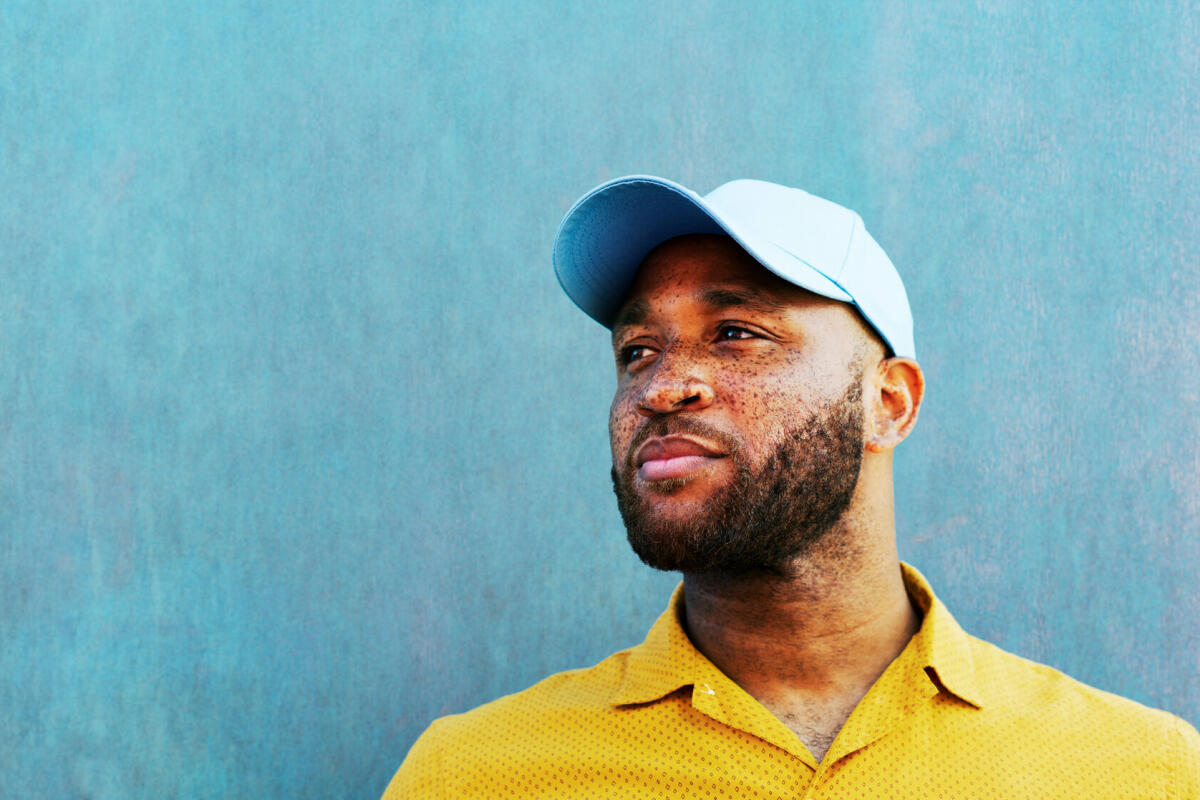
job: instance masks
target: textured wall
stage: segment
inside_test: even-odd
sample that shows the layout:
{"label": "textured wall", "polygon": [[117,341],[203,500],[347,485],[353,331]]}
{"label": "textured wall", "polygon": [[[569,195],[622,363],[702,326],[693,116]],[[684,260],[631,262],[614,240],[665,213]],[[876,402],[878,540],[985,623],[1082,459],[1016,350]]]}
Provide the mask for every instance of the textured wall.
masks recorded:
{"label": "textured wall", "polygon": [[555,224],[574,198],[600,180],[635,171],[662,174],[704,191],[737,176],[795,184],[858,209],[907,279],[930,393],[917,431],[898,453],[899,542],[969,630],[1097,685],[1200,721],[1200,299],[1200,14],[1191,2],[516,2],[439,4],[379,2],[5,2],[0,6],[0,673],[0,795],[7,797],[375,797],[426,723],[639,641],[676,579],[644,569],[627,550],[608,485],[605,416],[613,381],[604,333],[561,297],[548,262]]}

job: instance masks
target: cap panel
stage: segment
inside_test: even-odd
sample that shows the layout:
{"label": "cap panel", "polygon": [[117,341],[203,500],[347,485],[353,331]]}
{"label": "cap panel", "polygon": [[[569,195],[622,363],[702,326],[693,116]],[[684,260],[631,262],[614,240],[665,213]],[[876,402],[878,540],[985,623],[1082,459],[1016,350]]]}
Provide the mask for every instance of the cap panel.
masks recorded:
{"label": "cap panel", "polygon": [[862,225],[860,221],[852,237],[843,270],[841,284],[851,294],[860,313],[881,336],[894,355],[915,358],[912,317],[905,289],[898,273],[885,253]]}
{"label": "cap panel", "polygon": [[743,179],[726,183],[704,197],[705,201],[724,218],[730,229],[755,231],[755,238],[765,239],[833,281],[837,281],[845,258],[856,215],[848,209],[800,190],[763,181]]}
{"label": "cap panel", "polygon": [[730,235],[757,261],[769,271],[797,286],[819,295],[842,302],[851,302],[853,298],[836,283],[810,264],[771,241],[760,240],[751,235],[742,237]]}

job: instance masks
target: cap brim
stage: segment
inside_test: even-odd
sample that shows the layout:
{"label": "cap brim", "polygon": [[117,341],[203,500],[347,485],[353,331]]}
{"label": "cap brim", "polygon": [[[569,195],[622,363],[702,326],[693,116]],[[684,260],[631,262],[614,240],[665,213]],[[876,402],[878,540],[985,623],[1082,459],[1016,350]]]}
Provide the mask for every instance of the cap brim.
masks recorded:
{"label": "cap brim", "polygon": [[796,258],[771,242],[758,240],[741,220],[731,220],[697,194],[673,182],[653,176],[628,176],[605,183],[584,196],[568,211],[560,225],[554,242],[553,261],[556,275],[564,291],[581,310],[608,328],[622,305],[642,261],[658,245],[674,237],[690,234],[728,234],[767,269],[782,275],[770,262],[785,257],[790,264],[784,279],[824,296],[843,301],[851,299],[836,283],[804,263],[798,276]]}

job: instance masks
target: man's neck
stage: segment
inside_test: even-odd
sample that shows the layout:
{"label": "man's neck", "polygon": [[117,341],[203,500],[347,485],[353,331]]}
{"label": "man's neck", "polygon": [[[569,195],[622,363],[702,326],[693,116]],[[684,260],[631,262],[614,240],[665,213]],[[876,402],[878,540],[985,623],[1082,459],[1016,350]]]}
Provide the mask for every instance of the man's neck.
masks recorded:
{"label": "man's neck", "polygon": [[687,631],[693,643],[714,664],[795,731],[816,758],[820,760],[853,709],[919,627],[919,619],[907,596],[893,544],[875,553],[842,553],[798,559],[784,574],[764,573],[734,575],[690,574],[684,576]]}

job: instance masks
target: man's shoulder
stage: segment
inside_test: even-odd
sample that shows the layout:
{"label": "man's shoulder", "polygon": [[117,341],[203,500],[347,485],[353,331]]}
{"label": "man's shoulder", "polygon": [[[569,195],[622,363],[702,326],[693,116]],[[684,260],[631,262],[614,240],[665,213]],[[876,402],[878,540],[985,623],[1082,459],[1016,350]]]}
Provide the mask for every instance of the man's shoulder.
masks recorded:
{"label": "man's shoulder", "polygon": [[625,667],[630,651],[622,650],[589,667],[565,671],[553,674],[525,689],[496,699],[465,712],[444,717],[435,723],[448,734],[452,732],[465,733],[475,729],[494,731],[533,718],[593,714],[611,708],[611,699],[620,687],[625,675]]}
{"label": "man's shoulder", "polygon": [[482,797],[489,776],[514,774],[516,767],[535,759],[560,759],[571,747],[581,731],[592,730],[612,708],[612,699],[622,686],[629,649],[615,653],[592,667],[556,673],[523,690],[499,698],[465,712],[441,717],[430,725],[413,746],[385,794],[384,798],[453,796],[471,787]]}
{"label": "man's shoulder", "polygon": [[994,644],[971,636],[971,649],[977,679],[985,691],[985,708],[991,712],[979,718],[1003,725],[1017,724],[1035,737],[1057,742],[1060,747],[1075,739],[1094,749],[1110,748],[1127,756],[1136,751],[1162,754],[1174,751],[1193,762],[1194,770],[1200,757],[1200,736],[1188,722],[1175,715],[1084,683],[1052,667],[1014,654]]}
{"label": "man's shoulder", "polygon": [[1052,710],[1062,713],[1110,715],[1123,720],[1153,725],[1162,723],[1169,714],[1085,683],[1051,666],[1017,655],[995,644],[974,636],[969,636],[976,675],[991,701],[999,708],[1006,708],[1014,713],[1024,708],[1034,712]]}
{"label": "man's shoulder", "polygon": [[951,697],[983,712],[954,717],[979,736],[1011,744],[1023,750],[1043,746],[1075,744],[1081,752],[1096,753],[1107,744],[1116,750],[1140,748],[1139,742],[1162,746],[1182,740],[1195,748],[1195,730],[1179,717],[1084,683],[1051,666],[1022,657],[964,631],[933,592],[923,575],[909,564],[900,565],[911,600],[926,614],[920,633],[912,639],[930,677],[940,686],[942,701]]}

